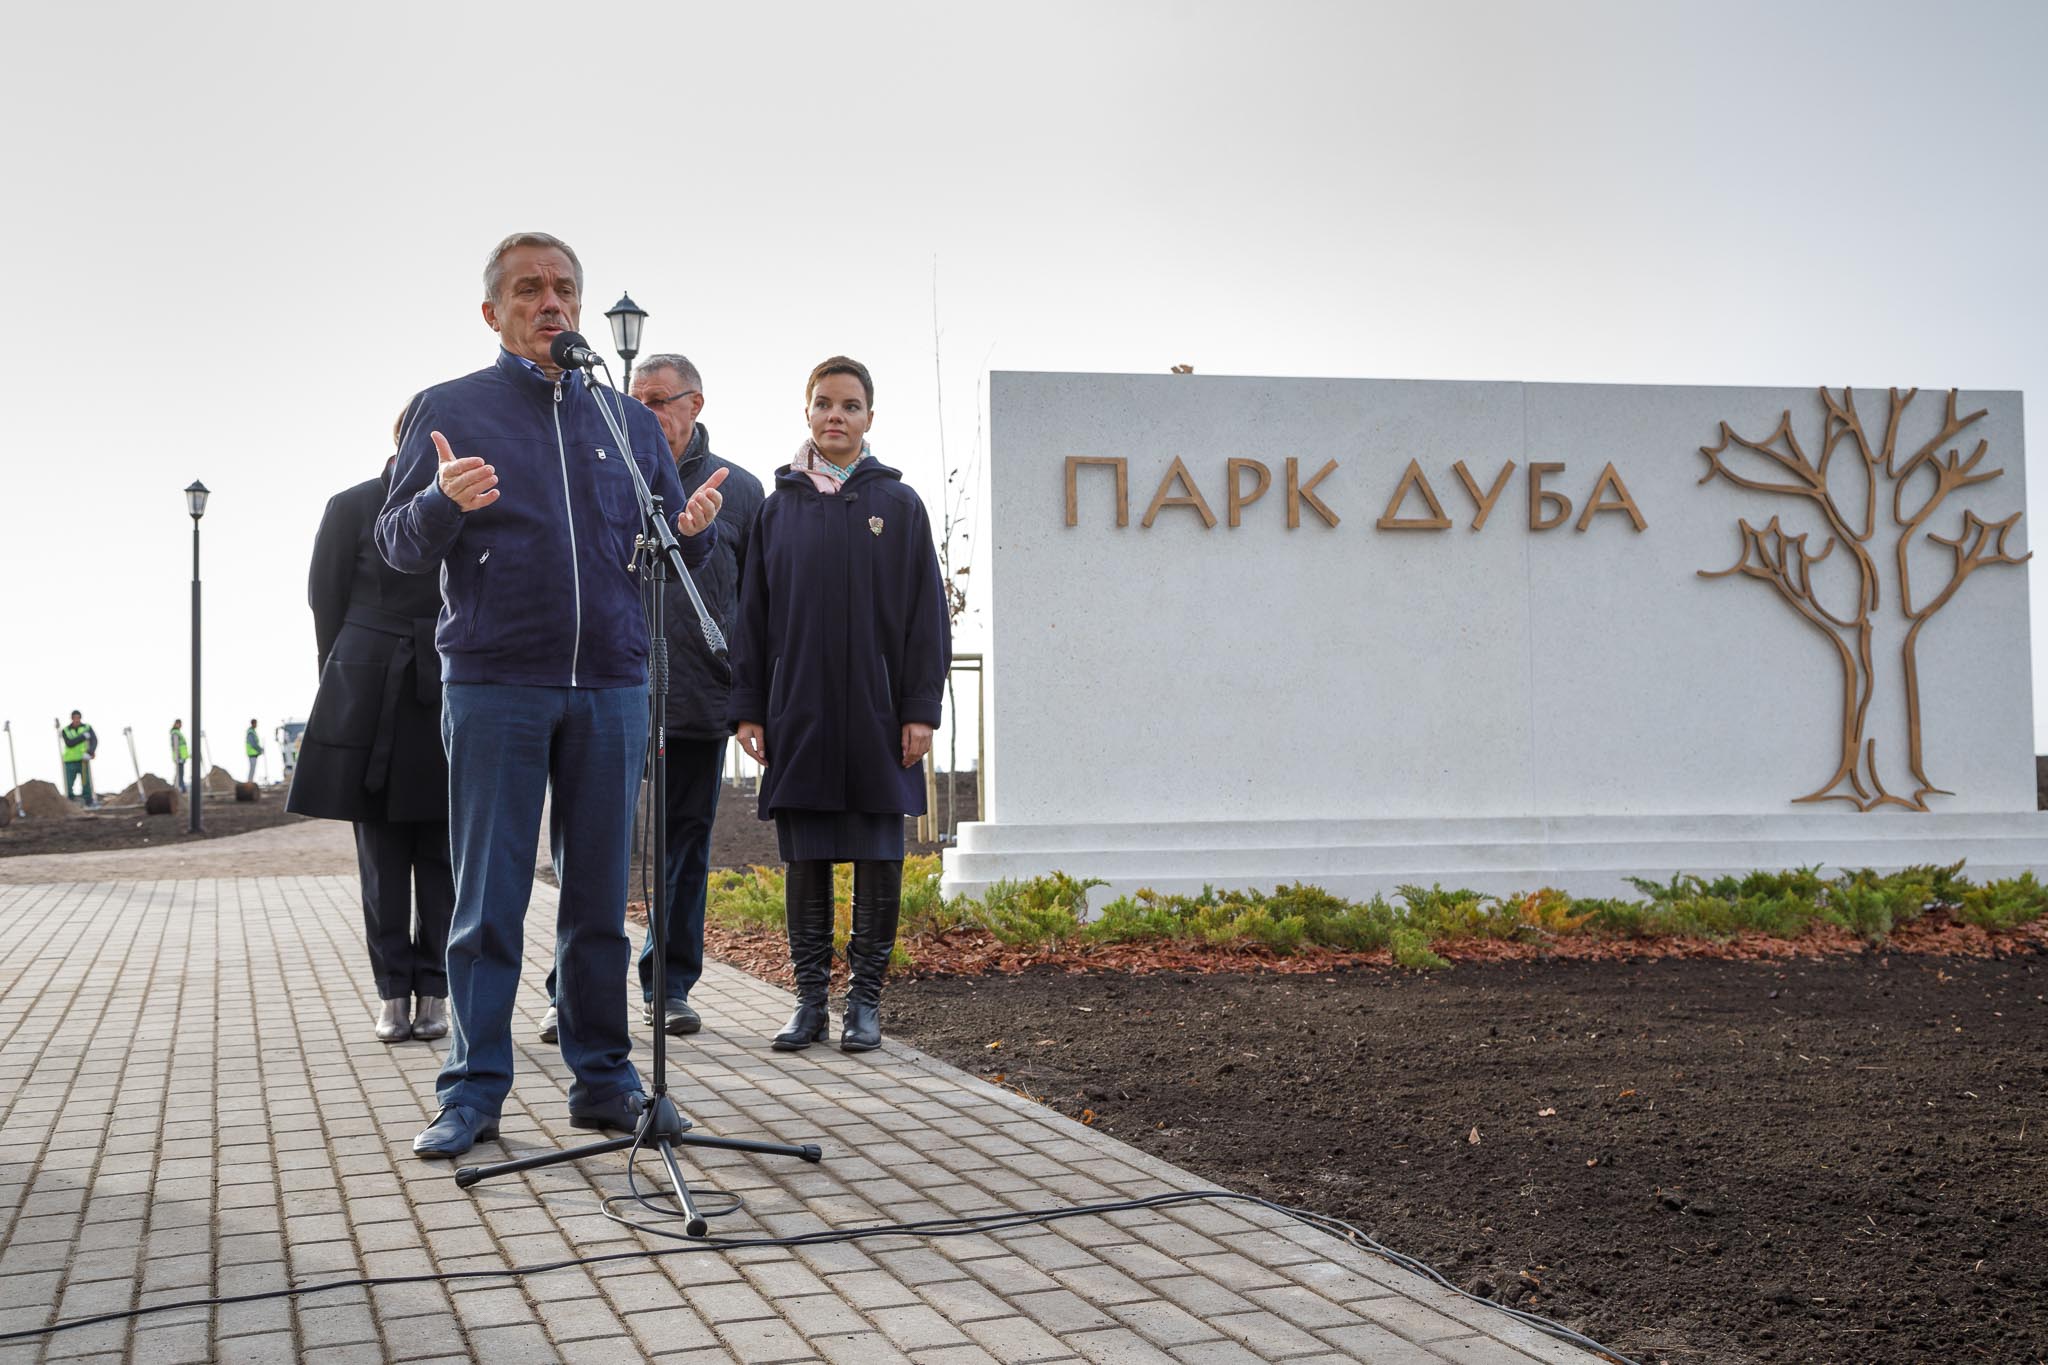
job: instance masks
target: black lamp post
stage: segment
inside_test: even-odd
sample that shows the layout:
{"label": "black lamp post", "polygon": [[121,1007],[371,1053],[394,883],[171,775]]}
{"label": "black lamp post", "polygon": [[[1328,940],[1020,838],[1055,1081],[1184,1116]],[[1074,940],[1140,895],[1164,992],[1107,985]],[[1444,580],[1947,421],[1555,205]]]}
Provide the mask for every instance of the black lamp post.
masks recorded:
{"label": "black lamp post", "polygon": [[605,315],[610,323],[616,350],[624,362],[624,375],[621,388],[630,391],[632,363],[639,352],[642,328],[647,315],[626,293]]}
{"label": "black lamp post", "polygon": [[[193,526],[193,551],[191,593],[191,734],[196,737],[202,733],[201,700],[201,599],[199,522],[205,511],[209,491],[202,482],[196,480],[184,490]],[[203,745],[195,751],[200,761],[194,764],[195,779],[190,788],[189,832],[196,834],[202,831],[203,775],[204,757]]]}

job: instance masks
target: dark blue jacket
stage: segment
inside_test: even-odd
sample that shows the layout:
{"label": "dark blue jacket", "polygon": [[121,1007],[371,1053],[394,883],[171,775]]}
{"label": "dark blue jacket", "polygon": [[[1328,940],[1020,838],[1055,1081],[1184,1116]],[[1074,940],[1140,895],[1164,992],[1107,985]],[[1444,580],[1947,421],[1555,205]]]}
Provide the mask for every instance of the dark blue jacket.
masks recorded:
{"label": "dark blue jacket", "polygon": [[777,809],[923,814],[925,798],[922,770],[901,767],[901,725],[914,722],[937,726],[950,658],[950,629],[929,519],[920,500],[896,471],[868,459],[837,494],[820,494],[806,476],[783,466],[755,524],[743,572],[740,618],[732,644],[734,679],[727,720],[763,724],[768,763],[758,804],[763,819]]}
{"label": "dark blue jacket", "polygon": [[[551,381],[502,349],[494,366],[428,389],[420,396],[401,441],[391,488],[376,525],[376,545],[391,567],[414,574],[440,569],[442,604],[435,636],[444,681],[599,688],[645,685],[649,634],[631,564],[640,521],[631,476],[590,392],[578,375]],[[650,410],[626,398],[624,424],[639,466],[672,524],[686,501],[658,424]],[[438,489],[434,430],[442,433],[457,458],[479,456],[496,469],[501,496],[486,507],[464,514]],[[682,541],[686,565],[695,568],[709,555],[716,528]],[[600,389],[609,408],[613,391]]]}
{"label": "dark blue jacket", "polygon": [[[686,451],[675,463],[683,488],[692,494],[721,467],[729,471],[720,491],[724,500],[717,521],[717,541],[701,568],[693,571],[693,579],[707,607],[729,641],[734,629],[739,607],[739,590],[748,537],[765,495],[758,478],[710,451],[708,429],[699,421]],[[719,675],[702,640],[701,628],[687,594],[679,585],[670,584],[663,599],[670,646],[671,680],[665,719],[670,736],[702,740],[721,740],[733,732],[726,718],[729,684]]]}

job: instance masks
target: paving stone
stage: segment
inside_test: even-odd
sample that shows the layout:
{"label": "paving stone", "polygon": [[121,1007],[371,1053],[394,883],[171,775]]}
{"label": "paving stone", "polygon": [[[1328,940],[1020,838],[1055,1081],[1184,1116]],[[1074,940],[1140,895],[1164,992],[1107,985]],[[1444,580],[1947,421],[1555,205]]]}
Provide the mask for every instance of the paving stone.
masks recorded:
{"label": "paving stone", "polygon": [[[1316,1333],[1318,1337],[1353,1359],[1385,1362],[1389,1365],[1437,1365],[1445,1344],[1440,1341],[1428,1349],[1408,1341],[1381,1327],[1369,1324],[1359,1325],[1335,1328]],[[1508,1354],[1496,1351],[1496,1360]]]}
{"label": "paving stone", "polygon": [[1088,1360],[1103,1365],[1179,1365],[1175,1358],[1128,1329],[1115,1329],[1110,1331],[1083,1333],[1069,1337],[1066,1342]]}
{"label": "paving stone", "polygon": [[872,1309],[868,1315],[897,1346],[906,1351],[966,1343],[967,1339],[957,1327],[933,1309],[922,1304]]}
{"label": "paving stone", "polygon": [[[1168,1354],[1181,1365],[1261,1365],[1267,1358],[1251,1351],[1241,1343],[1230,1340],[1217,1340],[1174,1347]],[[1359,1356],[1351,1359],[1372,1361],[1377,1365],[1378,1356]]]}
{"label": "paving stone", "polygon": [[558,1353],[537,1324],[487,1328],[469,1332],[468,1337],[475,1359],[495,1365],[556,1365]]}
{"label": "paving stone", "polygon": [[910,1356],[915,1365],[1001,1365],[997,1358],[979,1346],[967,1344],[959,1346],[936,1348],[917,1352]]}
{"label": "paving stone", "polygon": [[318,1348],[307,1351],[302,1358],[309,1365],[381,1365],[387,1358],[383,1348],[375,1342]]}
{"label": "paving stone", "polygon": [[623,1321],[602,1299],[592,1298],[556,1301],[541,1305],[538,1310],[540,1320],[550,1337],[559,1344],[599,1338],[616,1339],[627,1333]]}
{"label": "paving stone", "polygon": [[213,1345],[205,1317],[158,1322],[145,1317],[137,1322],[132,1349],[137,1360],[164,1361],[169,1365],[177,1365],[181,1362],[207,1360],[213,1355]]}
{"label": "paving stone", "polygon": [[990,1353],[1011,1365],[1030,1365],[1073,1358],[1073,1352],[1054,1335],[1036,1322],[1022,1315],[962,1324],[962,1330]]}
{"label": "paving stone", "polygon": [[868,1330],[854,1333],[810,1338],[810,1344],[824,1359],[835,1365],[912,1365],[913,1358],[900,1351],[880,1331]]}
{"label": "paving stone", "polygon": [[767,1299],[746,1283],[685,1286],[683,1291],[691,1306],[703,1320],[716,1325],[733,1322],[777,1317]]}
{"label": "paving stone", "polygon": [[1358,1315],[1303,1287],[1288,1286],[1279,1288],[1246,1290],[1244,1297],[1298,1326],[1312,1331],[1358,1323]]}
{"label": "paving stone", "polygon": [[455,1313],[465,1329],[473,1333],[480,1329],[499,1326],[531,1323],[535,1317],[520,1289],[506,1287],[484,1288],[466,1288],[455,1286],[452,1294]]}
{"label": "paving stone", "polygon": [[367,1306],[344,1304],[316,1307],[302,1306],[295,1310],[302,1342],[309,1348],[325,1345],[344,1345],[375,1341],[377,1336],[373,1314]]}
{"label": "paving stone", "polygon": [[964,1279],[926,1284],[917,1289],[924,1300],[948,1319],[956,1324],[1006,1316],[1015,1312],[1008,1303],[977,1280]]}
{"label": "paving stone", "polygon": [[1108,1311],[1147,1340],[1162,1346],[1182,1345],[1219,1336],[1218,1331],[1178,1306],[1163,1300],[1154,1299],[1142,1302],[1108,1305]]}
{"label": "paving stone", "polygon": [[781,1318],[765,1318],[719,1324],[715,1329],[729,1353],[743,1365],[775,1365],[780,1362],[814,1361],[818,1355],[806,1339]]}
{"label": "paving stone", "polygon": [[780,1314],[800,1332],[814,1341],[821,1336],[836,1336],[861,1333],[872,1329],[872,1324],[836,1294],[828,1293],[781,1299],[776,1303]]}
{"label": "paving stone", "polygon": [[1111,1328],[1118,1325],[1116,1319],[1069,1291],[1061,1289],[1034,1293],[1010,1295],[1011,1302],[1026,1315],[1055,1334],[1063,1336],[1084,1331]]}
{"label": "paving stone", "polygon": [[1242,1343],[1252,1350],[1270,1358],[1307,1354],[1316,1350],[1322,1343],[1271,1313],[1263,1311],[1221,1316],[1211,1319],[1208,1325],[1223,1334]]}
{"label": "paving stone", "polygon": [[718,1338],[710,1326],[687,1307],[672,1307],[627,1315],[624,1319],[628,1329],[644,1350],[651,1354],[709,1347],[718,1345]]}
{"label": "paving stone", "polygon": [[1465,1323],[1434,1311],[1410,1298],[1396,1295],[1361,1301],[1351,1305],[1357,1314],[1408,1339],[1426,1344],[1446,1338],[1470,1334],[1474,1329]]}
{"label": "paving stone", "polygon": [[214,1359],[222,1365],[291,1365],[300,1358],[294,1336],[288,1331],[239,1336],[216,1342]]}
{"label": "paving stone", "polygon": [[[1493,1315],[1492,1320],[1475,1323],[1483,1336],[1512,1347],[1522,1355],[1557,1365],[1574,1365],[1586,1359],[1586,1354],[1577,1347],[1502,1315]],[[1432,1342],[1430,1348],[1455,1359],[1480,1360],[1479,1347],[1458,1340],[1450,1343]],[[1495,1345],[1496,1352],[1504,1349]]]}

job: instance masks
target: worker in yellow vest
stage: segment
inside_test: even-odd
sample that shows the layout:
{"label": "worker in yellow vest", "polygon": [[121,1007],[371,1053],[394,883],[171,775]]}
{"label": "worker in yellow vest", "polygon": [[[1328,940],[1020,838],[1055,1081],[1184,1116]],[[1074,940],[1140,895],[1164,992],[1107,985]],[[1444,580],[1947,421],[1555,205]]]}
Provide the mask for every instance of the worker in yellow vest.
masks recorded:
{"label": "worker in yellow vest", "polygon": [[60,730],[66,797],[73,800],[81,799],[75,790],[82,778],[82,802],[88,809],[97,805],[93,789],[90,764],[97,751],[97,736],[92,727],[82,721],[82,713],[75,709],[70,715],[70,724]]}
{"label": "worker in yellow vest", "polygon": [[248,759],[248,775],[246,781],[253,784],[256,778],[259,757],[265,750],[260,740],[256,719],[252,718],[245,736],[245,753]]}
{"label": "worker in yellow vest", "polygon": [[189,747],[179,718],[172,723],[169,736],[173,763],[175,771],[175,787],[181,793],[186,792],[185,768],[189,758]]}

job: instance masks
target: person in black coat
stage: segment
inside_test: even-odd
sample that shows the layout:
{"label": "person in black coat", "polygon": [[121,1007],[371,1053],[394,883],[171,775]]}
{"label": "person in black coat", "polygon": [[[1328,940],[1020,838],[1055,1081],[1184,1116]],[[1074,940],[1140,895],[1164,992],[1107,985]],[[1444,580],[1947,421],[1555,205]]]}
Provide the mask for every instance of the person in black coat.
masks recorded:
{"label": "person in black coat", "polygon": [[924,785],[919,766],[930,747],[950,663],[950,627],[928,514],[898,472],[875,461],[864,440],[873,420],[873,382],[864,365],[839,355],[814,368],[805,391],[811,437],[777,476],[748,543],[732,657],[735,674],[727,711],[745,751],[765,767],[758,814],[776,822],[780,856],[785,861],[788,934],[798,987],[798,1009],[773,1042],[776,1050],[798,1050],[827,1037],[833,909],[832,865],[854,863],[853,926],[847,952],[851,974],[841,1038],[843,1051],[865,1051],[880,1045],[879,1000],[899,921],[905,816],[925,812]]}
{"label": "person in black coat", "polygon": [[[644,1019],[679,1037],[699,1031],[702,1019],[688,1001],[703,972],[705,918],[712,838],[732,727],[726,717],[730,678],[700,643],[700,622],[687,592],[672,587],[664,596],[665,629],[670,643],[670,680],[665,713],[666,836],[664,1001],[654,1001],[654,935],[651,923],[637,965]],[[671,352],[642,357],[632,375],[632,396],[655,414],[685,492],[693,494],[722,469],[725,473],[716,539],[705,561],[690,574],[707,610],[728,638],[734,629],[746,543],[765,493],[756,477],[711,451],[709,429],[697,419],[706,403],[701,373],[687,357]],[[545,984],[550,1003],[538,1033],[543,1042],[557,1042],[560,1018],[555,1003],[556,976],[551,970]]]}
{"label": "person in black coat", "polygon": [[392,463],[388,458],[382,474],[335,495],[327,504],[315,541],[308,585],[320,665],[320,684],[306,727],[286,807],[295,813],[354,822],[367,944],[382,1007],[375,1035],[384,1042],[440,1038],[448,1032],[446,946],[454,900],[448,821],[448,770],[440,732],[441,677],[433,636],[442,601],[435,577],[401,573],[387,566],[372,537],[375,520],[387,497]]}

